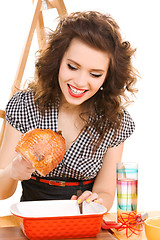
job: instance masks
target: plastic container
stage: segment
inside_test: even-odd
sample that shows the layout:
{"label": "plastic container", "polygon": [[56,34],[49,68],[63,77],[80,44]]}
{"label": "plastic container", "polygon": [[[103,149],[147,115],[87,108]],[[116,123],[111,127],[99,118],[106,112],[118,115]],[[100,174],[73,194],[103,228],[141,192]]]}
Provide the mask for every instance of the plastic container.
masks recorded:
{"label": "plastic container", "polygon": [[126,213],[134,212],[137,213],[137,209],[138,189],[138,164],[133,162],[119,162],[121,163],[117,163],[117,221],[120,222],[121,216],[121,214]]}
{"label": "plastic container", "polygon": [[145,221],[145,232],[147,239],[148,240],[160,240],[160,215],[159,217],[155,217],[149,218]]}
{"label": "plastic container", "polygon": [[78,204],[76,200],[48,200],[44,201],[37,201],[21,202],[13,204],[10,208],[12,214],[19,217],[18,218],[21,227],[26,237],[33,240],[48,239],[73,238],[93,237],[97,235],[100,230],[103,217],[107,210],[104,206],[94,202],[89,203],[83,202],[82,209],[83,213],[81,215],[80,213]]}

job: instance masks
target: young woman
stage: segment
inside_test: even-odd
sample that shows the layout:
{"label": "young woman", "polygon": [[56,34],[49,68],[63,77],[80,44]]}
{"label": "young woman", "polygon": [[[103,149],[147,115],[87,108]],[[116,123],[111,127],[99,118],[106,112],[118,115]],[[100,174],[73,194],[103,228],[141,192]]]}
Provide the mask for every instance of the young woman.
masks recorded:
{"label": "young woman", "polygon": [[[27,90],[16,93],[8,103],[6,109],[6,117],[7,123],[3,142],[0,154],[0,179],[1,183],[0,198],[4,199],[9,197],[15,192],[18,180],[22,180],[22,194],[21,201],[32,200],[57,199],[77,199],[77,189],[82,190],[82,195],[78,198],[78,202],[87,201],[96,201],[104,205],[109,210],[113,203],[116,187],[116,163],[121,161],[124,142],[132,133],[135,127],[134,123],[131,117],[124,107],[128,100],[126,95],[127,91],[133,94],[136,80],[136,74],[131,63],[131,58],[135,51],[128,42],[123,42],[117,23],[109,16],[93,11],[72,13],[59,22],[56,30],[50,33],[46,48],[40,51],[35,66],[35,77],[34,82],[30,83]],[[61,130],[62,134],[66,141],[66,152],[62,161],[54,170],[44,177],[37,173],[31,164],[26,161],[15,153],[15,148],[22,133],[24,133],[34,128],[51,129],[55,131]]]}

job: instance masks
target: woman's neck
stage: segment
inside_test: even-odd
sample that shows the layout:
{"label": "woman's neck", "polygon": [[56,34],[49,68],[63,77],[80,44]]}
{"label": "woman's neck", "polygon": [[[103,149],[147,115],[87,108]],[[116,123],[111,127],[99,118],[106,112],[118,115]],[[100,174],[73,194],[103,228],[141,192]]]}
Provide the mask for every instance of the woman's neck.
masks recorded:
{"label": "woman's neck", "polygon": [[61,98],[60,103],[59,110],[68,113],[66,112],[74,114],[81,114],[79,113],[83,112],[82,106],[80,105],[74,105],[70,104],[63,98]]}

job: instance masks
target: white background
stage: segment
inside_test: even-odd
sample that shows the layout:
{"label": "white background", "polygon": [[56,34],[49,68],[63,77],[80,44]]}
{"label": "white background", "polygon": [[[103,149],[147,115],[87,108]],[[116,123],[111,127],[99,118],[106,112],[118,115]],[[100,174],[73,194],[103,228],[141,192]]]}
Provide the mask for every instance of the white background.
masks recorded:
{"label": "white background", "polygon": [[[159,105],[160,73],[159,75],[160,63],[159,59],[160,53],[160,30],[159,25],[160,21],[159,10],[159,0],[154,0],[150,1],[144,0],[100,0],[96,1],[90,0],[83,0],[79,1],[73,0],[64,0],[68,13],[75,11],[90,10],[97,10],[101,12],[111,14],[119,24],[124,40],[129,40],[132,46],[138,49],[133,61],[134,65],[139,71],[141,78],[137,84],[139,91],[134,103],[128,108],[136,124],[136,130],[132,136],[125,142],[123,161],[139,162],[139,183],[138,206],[138,211],[160,210],[160,189],[159,191],[160,179],[159,175],[160,167],[160,156],[159,152],[160,134],[160,111]],[[32,9],[32,0],[16,0],[12,1],[1,1],[0,12],[0,109],[4,109],[9,97],[21,52],[28,28],[28,23],[31,17]],[[37,49],[37,41],[35,35],[31,48],[24,76],[23,81],[33,76],[34,62],[34,54]],[[21,193],[20,184],[15,194],[9,199],[0,201],[0,216],[10,213],[9,208],[12,203],[19,201]],[[51,28],[55,27],[54,19],[58,16],[56,10],[48,10],[44,12],[45,25]],[[110,211],[116,211],[116,198],[112,210]]]}

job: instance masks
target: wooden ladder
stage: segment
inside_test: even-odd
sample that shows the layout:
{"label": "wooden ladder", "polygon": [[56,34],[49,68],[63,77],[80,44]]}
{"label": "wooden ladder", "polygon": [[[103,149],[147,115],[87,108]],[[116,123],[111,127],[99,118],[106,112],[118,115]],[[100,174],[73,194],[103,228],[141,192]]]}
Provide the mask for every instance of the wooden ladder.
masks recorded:
{"label": "wooden ladder", "polygon": [[[23,47],[21,55],[17,69],[14,81],[11,89],[10,98],[19,90],[16,89],[20,89],[21,84],[26,64],[29,52],[33,37],[35,29],[36,29],[37,36],[39,48],[40,49],[45,45],[46,41],[44,27],[43,10],[54,8],[56,8],[59,16],[61,18],[66,15],[67,15],[67,11],[64,3],[63,0],[32,0],[33,4],[33,13],[30,21],[26,39],[24,43],[24,47]],[[0,110],[0,118],[2,118],[3,122],[0,133],[0,146],[1,146],[3,138],[5,127],[6,122],[5,117],[5,112],[4,110]]]}

